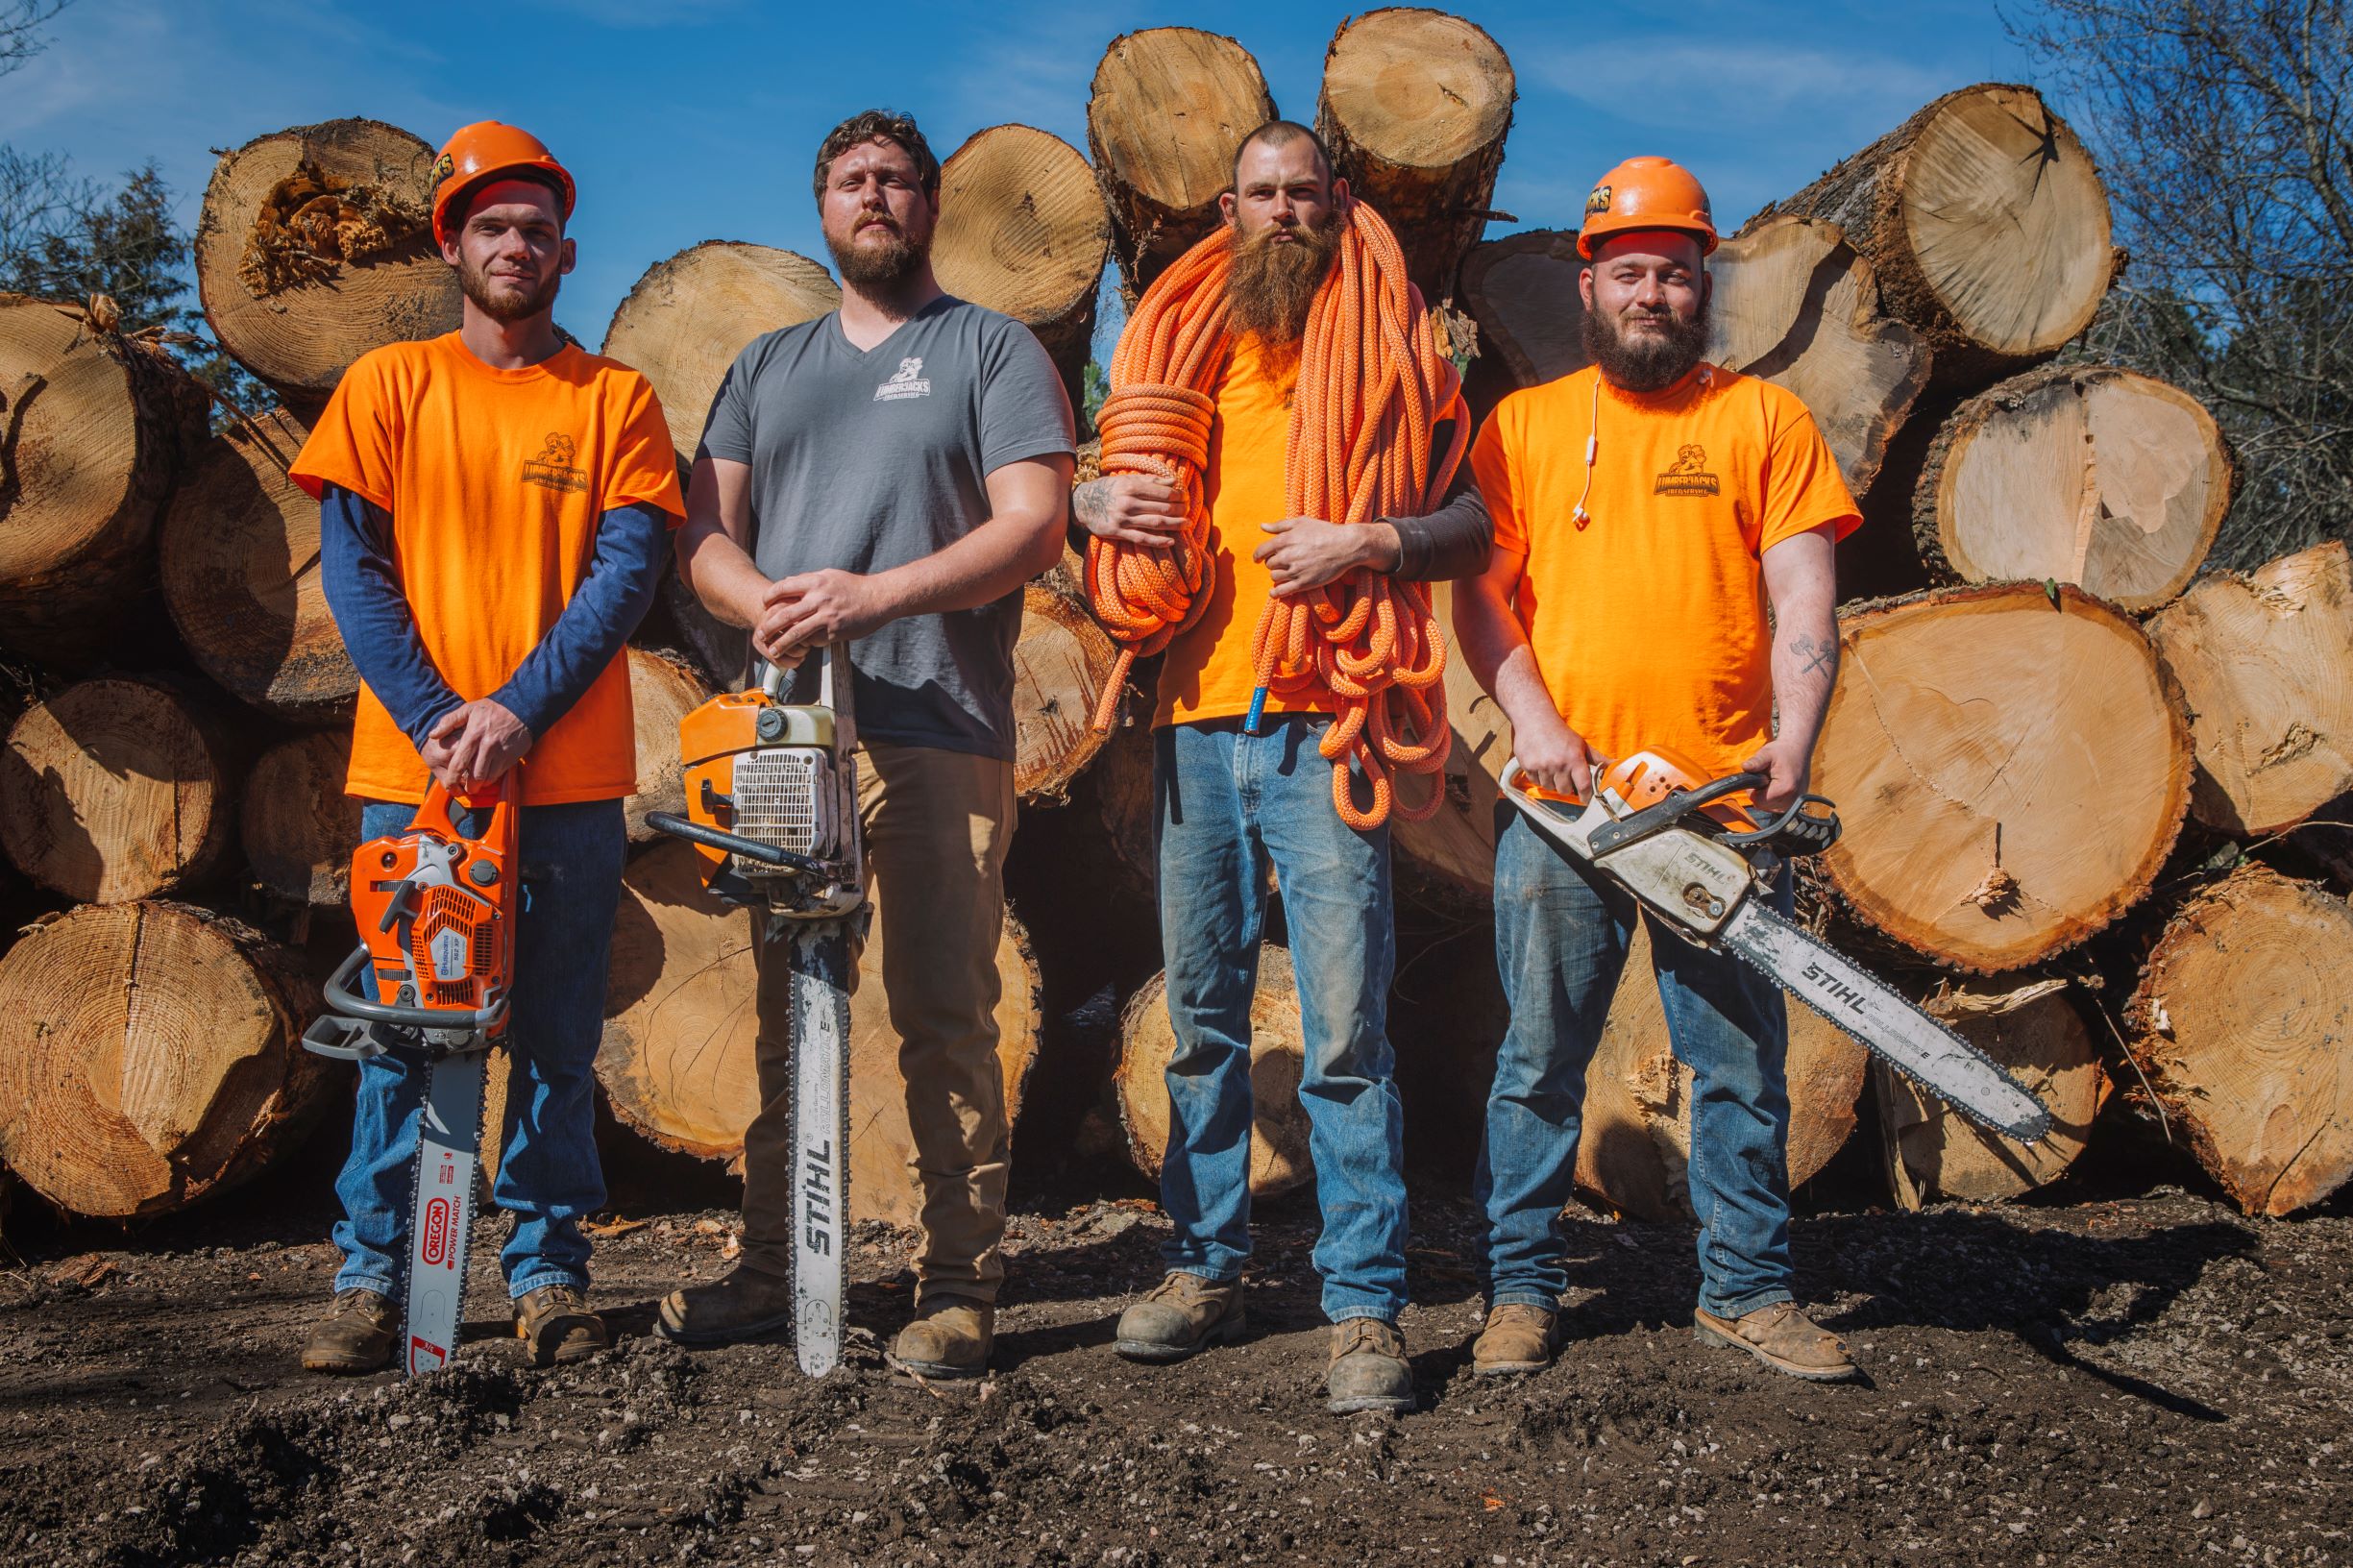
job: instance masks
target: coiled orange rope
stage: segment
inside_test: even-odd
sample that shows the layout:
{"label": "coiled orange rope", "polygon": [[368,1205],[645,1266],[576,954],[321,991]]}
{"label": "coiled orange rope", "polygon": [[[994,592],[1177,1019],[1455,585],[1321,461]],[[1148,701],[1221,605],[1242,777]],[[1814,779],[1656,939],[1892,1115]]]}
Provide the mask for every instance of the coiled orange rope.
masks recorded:
{"label": "coiled orange rope", "polygon": [[[1457,369],[1439,351],[1391,230],[1367,206],[1350,204],[1334,267],[1311,306],[1287,447],[1286,502],[1290,514],[1350,524],[1427,514],[1451,482],[1470,434]],[[1231,268],[1228,234],[1220,229],[1194,246],[1147,289],[1115,355],[1100,427],[1104,474],[1153,473],[1177,484],[1186,519],[1171,549],[1154,551],[1093,538],[1087,556],[1087,584],[1097,617],[1123,648],[1094,722],[1108,729],[1135,658],[1158,652],[1196,620],[1209,600],[1213,563],[1201,476],[1213,410],[1213,392],[1231,347],[1226,292]],[[1334,767],[1335,810],[1352,827],[1367,831],[1389,818],[1422,821],[1437,809],[1439,791],[1416,807],[1398,798],[1393,774],[1438,772],[1452,745],[1442,682],[1446,646],[1424,585],[1360,569],[1328,585],[1266,603],[1254,636],[1254,662],[1261,692],[1320,694],[1335,716],[1318,747]],[[1363,772],[1374,794],[1370,809],[1359,810],[1351,794],[1351,763]],[[1434,469],[1431,460],[1434,427],[1452,419],[1450,446]]]}

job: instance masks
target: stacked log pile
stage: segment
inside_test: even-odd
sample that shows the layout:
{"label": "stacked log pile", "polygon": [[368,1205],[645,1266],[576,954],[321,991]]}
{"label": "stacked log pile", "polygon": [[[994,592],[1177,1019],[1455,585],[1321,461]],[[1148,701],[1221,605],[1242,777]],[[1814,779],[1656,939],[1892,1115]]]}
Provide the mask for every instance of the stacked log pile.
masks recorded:
{"label": "stacked log pile", "polygon": [[[1841,802],[1848,834],[1817,869],[1809,918],[2012,1068],[2052,1106],[2058,1132],[2032,1149],[1987,1135],[1875,1066],[1830,1024],[1793,1007],[1791,1180],[1802,1183],[1868,1127],[1899,1201],[2001,1200],[2059,1178],[2120,1105],[2154,1119],[2250,1213],[2285,1213],[2323,1199],[2353,1172],[2353,1041],[2347,1034],[2353,859],[2326,826],[2353,788],[2353,565],[2335,544],[2239,576],[2198,574],[2233,500],[2234,461],[2206,410],[2178,388],[2071,354],[2116,271],[2103,189],[2074,133],[2029,88],[1989,84],[1949,94],[1727,238],[1713,260],[1712,361],[1787,386],[1815,412],[1868,522],[1843,551],[1842,668],[1814,782]],[[355,119],[264,135],[221,158],[199,225],[199,292],[221,342],[277,395],[206,437],[193,385],[149,346],[115,333],[107,303],[0,299],[0,845],[41,919],[0,960],[0,1158],[33,1193],[82,1214],[160,1215],[253,1175],[299,1137],[335,1073],[296,1044],[322,972],[350,947],[346,870],[359,817],[341,790],[356,674],[323,605],[317,514],[285,472],[336,378],[368,348],[453,328],[458,293],[425,234],[430,148],[393,127]],[[1164,1074],[1178,1047],[1162,983],[1129,949],[1151,925],[1154,869],[1148,664],[1111,732],[1091,728],[1114,651],[1064,568],[1028,586],[1016,662],[1017,786],[1030,822],[1016,838],[996,1022],[1017,1160],[1066,1153],[1082,1112],[1138,1184],[1157,1174],[1170,1132]],[[935,260],[948,288],[1031,326],[1078,394],[1106,265],[1131,296],[1216,222],[1237,141],[1277,108],[1250,53],[1216,34],[1164,27],[1113,39],[1091,79],[1087,154],[1019,124],[980,131],[946,161]],[[1481,29],[1444,12],[1400,7],[1352,19],[1333,38],[1312,117],[1355,188],[1397,228],[1424,299],[1476,323],[1471,384],[1483,405],[1583,363],[1573,212],[1484,243],[1516,91],[1509,60]],[[643,821],[680,803],[676,719],[744,674],[745,644],[674,583],[629,663],[640,764],[599,1071],[613,1118],[662,1148],[731,1163],[757,1108],[755,984],[748,919],[701,893],[691,855]],[[1486,1072],[1505,1025],[1491,967],[1493,811],[1510,730],[1457,657],[1446,670],[1456,737],[1438,814],[1394,833],[1402,924],[1396,1047],[1418,1148],[1475,1149]],[[751,339],[831,310],[840,291],[820,263],[761,245],[713,239],[652,264],[613,315],[602,348],[650,376],[689,461],[712,394]],[[1689,1099],[1638,941],[1589,1078],[1578,1185],[1590,1202],[1655,1219],[1688,1213]],[[853,1009],[854,1212],[905,1223],[919,1203],[876,928]],[[1279,941],[1263,952],[1253,1012],[1253,1189],[1268,1197],[1310,1182],[1297,981]],[[1084,1045],[1063,1013],[1108,989],[1111,1041]]]}

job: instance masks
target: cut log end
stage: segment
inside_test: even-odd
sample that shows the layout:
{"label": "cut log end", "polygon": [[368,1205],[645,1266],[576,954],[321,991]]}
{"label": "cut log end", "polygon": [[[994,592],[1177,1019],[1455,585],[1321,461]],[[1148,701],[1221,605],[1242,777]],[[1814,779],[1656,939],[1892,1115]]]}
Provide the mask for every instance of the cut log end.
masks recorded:
{"label": "cut log end", "polygon": [[2185,1133],[2201,1164],[2248,1214],[2284,1215],[2321,1202],[2353,1177],[2353,1040],[2343,1026],[2353,1008],[2353,916],[2341,899],[2250,864],[2188,901],[2168,923],[2151,951],[2127,1013],[2127,1044],[2173,1127]]}
{"label": "cut log end", "polygon": [[129,903],[80,908],[22,939],[0,963],[0,1093],[12,1110],[0,1122],[0,1159],[47,1199],[73,1213],[125,1219],[172,1212],[255,1174],[303,1128],[328,1076],[298,1041],[313,1000],[297,957],[226,919],[175,903]]}
{"label": "cut log end", "polygon": [[2303,821],[2353,786],[2353,562],[2343,542],[2332,542],[2269,563],[2250,575],[2219,574],[2208,576],[2147,624],[2152,639],[2181,685],[2191,712],[2199,770],[2191,808],[2201,823],[2219,832],[2244,836],[2272,834]]}
{"label": "cut log end", "polygon": [[241,840],[255,881],[268,894],[293,904],[315,908],[340,907],[347,902],[350,864],[360,841],[361,802],[345,793],[350,755],[349,736],[341,732],[321,730],[296,737],[263,752],[248,781],[241,815]]}
{"label": "cut log end", "polygon": [[[1252,1197],[1267,1199],[1305,1185],[1313,1177],[1307,1116],[1297,1097],[1304,1061],[1302,1028],[1294,972],[1287,950],[1269,943],[1261,948],[1257,985],[1250,1010],[1253,1115],[1249,1167]],[[1122,1049],[1114,1083],[1134,1164],[1146,1178],[1159,1178],[1170,1137],[1170,1111],[1164,1075],[1177,1045],[1167,1008],[1164,975],[1156,975],[1130,999],[1121,1019]]]}
{"label": "cut log end", "polygon": [[2235,468],[2214,418],[2195,399],[2164,381],[2108,366],[2053,366],[2012,378],[1961,405],[1935,436],[1915,493],[1913,528],[1924,564],[1945,581],[2051,580],[2075,583],[2131,612],[2157,608],[2183,591],[2201,566],[2231,502]]}
{"label": "cut log end", "polygon": [[429,226],[434,149],[406,132],[367,119],[344,119],[265,135],[222,157],[206,192],[194,245],[196,277],[204,310],[223,347],[255,375],[291,393],[322,399],[358,356],[386,343],[433,337],[456,328],[462,308],[457,280],[432,242]]}
{"label": "cut log end", "polygon": [[1257,61],[1233,38],[1190,28],[1162,27],[1121,36],[1109,44],[1093,77],[1088,114],[1090,150],[1110,208],[1116,257],[1128,288],[1139,294],[1170,262],[1220,222],[1216,198],[1230,185],[1234,158],[1243,136],[1274,116],[1274,105]]}
{"label": "cut log end", "polygon": [[666,653],[632,647],[627,649],[637,764],[637,788],[625,802],[628,839],[633,844],[646,844],[659,836],[644,820],[650,812],[666,812],[681,816],[687,810],[680,747],[680,721],[713,695],[687,661]]}
{"label": "cut log end", "polygon": [[1080,601],[1041,582],[1033,582],[1025,589],[1022,629],[1015,649],[1014,715],[1017,728],[1015,788],[1022,802],[1061,803],[1073,781],[1102,750],[1111,733],[1092,728],[1092,715],[1116,660],[1116,649]]}
{"label": "cut log end", "polygon": [[1086,361],[1093,328],[1095,299],[1111,239],[1109,213],[1093,172],[1083,156],[1056,135],[1022,125],[1003,125],[977,132],[943,165],[939,223],[933,245],[934,271],[946,292],[1012,317],[1031,329],[1073,387]]}
{"label": "cut log end", "polygon": [[137,678],[108,678],[80,682],[25,711],[11,731],[0,763],[0,845],[19,870],[43,886],[76,901],[115,902],[143,898],[197,883],[221,864],[233,840],[236,781],[224,733],[213,715],[171,686]]}
{"label": "cut log end", "polygon": [[1813,786],[1838,802],[1847,831],[1823,863],[1841,899],[1870,925],[1931,959],[1988,974],[2042,960],[2098,932],[2145,894],[2174,842],[2187,808],[2193,759],[2179,691],[2138,625],[2077,589],[2015,584],[1933,591],[1905,600],[1851,606],[1841,614],[1842,667],[1817,750]]}

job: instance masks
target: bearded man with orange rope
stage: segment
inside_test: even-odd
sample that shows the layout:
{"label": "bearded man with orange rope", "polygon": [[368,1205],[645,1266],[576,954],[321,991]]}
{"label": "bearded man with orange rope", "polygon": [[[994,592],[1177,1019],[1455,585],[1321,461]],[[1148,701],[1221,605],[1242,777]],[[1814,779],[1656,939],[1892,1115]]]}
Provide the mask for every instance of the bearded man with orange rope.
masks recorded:
{"label": "bearded man with orange rope", "polygon": [[1313,1252],[1333,1334],[1326,1387],[1333,1411],[1410,1409],[1414,1387],[1396,1323],[1406,1303],[1402,1116],[1385,1015],[1394,959],[1387,818],[1435,808],[1434,779],[1398,788],[1398,775],[1438,772],[1450,738],[1440,683],[1445,648],[1422,583],[1483,570],[1490,529],[1475,486],[1441,509],[1469,436],[1458,373],[1438,346],[1386,224],[1351,197],[1311,131],[1278,120],[1245,137],[1223,207],[1228,226],[1196,245],[1146,291],[1121,338],[1101,420],[1105,478],[1079,487],[1072,509],[1091,533],[1087,579],[1096,613],[1125,649],[1099,722],[1107,723],[1133,659],[1164,651],[1154,725],[1159,900],[1175,1053],[1166,1072],[1171,1123],[1161,1186],[1172,1225],[1164,1282],[1122,1313],[1115,1348],[1138,1361],[1176,1361],[1243,1327],[1240,1271],[1249,1252],[1250,1021],[1269,862],[1278,880],[1298,983],[1305,1050],[1301,1086],[1325,1227]]}

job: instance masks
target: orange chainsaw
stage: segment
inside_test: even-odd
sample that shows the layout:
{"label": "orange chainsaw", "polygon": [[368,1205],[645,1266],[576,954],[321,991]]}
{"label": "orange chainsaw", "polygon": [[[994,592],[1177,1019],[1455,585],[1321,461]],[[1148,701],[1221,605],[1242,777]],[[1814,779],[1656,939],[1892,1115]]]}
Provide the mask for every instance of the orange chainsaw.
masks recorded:
{"label": "orange chainsaw", "polygon": [[409,828],[361,845],[354,856],[349,895],[363,941],[325,983],[329,1012],[306,1030],[304,1044],[320,1055],[361,1062],[395,1046],[424,1055],[429,1066],[412,1189],[405,1303],[406,1372],[415,1377],[447,1364],[456,1341],[476,1202],[486,1054],[506,1029],[515,923],[519,912],[516,812],[503,786],[487,785],[461,798],[469,809],[489,811],[481,835],[468,838],[453,823],[451,794],[434,779]]}
{"label": "orange chainsaw", "polygon": [[1804,795],[1777,814],[1737,802],[1767,785],[1765,775],[1744,772],[1707,782],[1687,759],[1654,747],[1597,769],[1589,799],[1582,801],[1536,789],[1514,758],[1506,763],[1501,791],[1543,838],[1618,882],[1677,934],[1701,947],[1735,953],[1902,1072],[1977,1121],[2028,1143],[2047,1134],[2048,1113],[2007,1070],[1882,981],[1779,915],[1760,894],[1776,857],[1823,853],[1838,840],[1842,828],[1831,801]]}
{"label": "orange chainsaw", "polygon": [[844,1307],[843,1236],[848,1205],[848,1055],[851,939],[867,919],[857,800],[850,674],[845,647],[825,648],[815,704],[786,702],[786,672],[771,666],[760,687],[719,696],[685,717],[680,727],[688,816],[650,812],[648,824],[696,845],[710,892],[766,916],[768,941],[784,943],[790,973],[789,1043],[793,1065],[794,1321],[797,1360],[806,1374],[821,1376],[839,1362]]}

